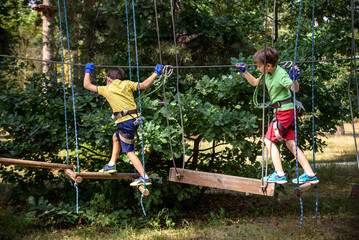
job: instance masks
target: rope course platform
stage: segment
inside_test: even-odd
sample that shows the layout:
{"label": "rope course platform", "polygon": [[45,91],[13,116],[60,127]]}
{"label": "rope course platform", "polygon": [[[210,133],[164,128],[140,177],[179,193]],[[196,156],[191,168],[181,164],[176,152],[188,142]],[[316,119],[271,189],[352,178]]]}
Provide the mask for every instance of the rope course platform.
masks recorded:
{"label": "rope course platform", "polygon": [[[255,194],[269,196],[274,196],[275,188],[275,183],[269,183],[264,191],[262,189],[262,181],[258,179],[247,178],[243,177],[233,176],[223,174],[203,172],[191,170],[183,169],[178,169],[172,168],[171,167],[169,175],[169,181],[207,187],[229,190],[235,191]],[[179,179],[176,175],[177,172],[181,175]]]}
{"label": "rope course platform", "polygon": [[317,185],[318,184],[312,184],[309,182],[305,183],[300,185],[300,186],[293,189],[294,194],[299,195]]}
{"label": "rope course platform", "polygon": [[[66,164],[42,162],[40,161],[25,160],[6,158],[0,158],[0,165],[11,165],[27,167],[41,168],[50,169],[63,170],[66,175],[78,184],[82,182],[83,179],[135,179],[140,177],[140,173],[112,173],[90,172],[77,172],[73,171],[75,166]],[[145,196],[149,196],[149,191],[142,186],[138,186],[139,191]]]}

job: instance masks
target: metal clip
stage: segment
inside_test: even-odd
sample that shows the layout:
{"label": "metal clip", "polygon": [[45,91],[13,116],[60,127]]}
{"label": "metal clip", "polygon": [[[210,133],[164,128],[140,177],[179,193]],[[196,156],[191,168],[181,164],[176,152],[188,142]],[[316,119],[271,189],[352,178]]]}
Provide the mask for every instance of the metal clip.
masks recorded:
{"label": "metal clip", "polygon": [[293,63],[292,61],[285,61],[278,64],[281,65],[282,65],[283,68],[288,68],[292,67]]}
{"label": "metal clip", "polygon": [[172,75],[173,71],[173,66],[171,65],[165,65],[163,68],[163,72],[166,77],[168,77]]}

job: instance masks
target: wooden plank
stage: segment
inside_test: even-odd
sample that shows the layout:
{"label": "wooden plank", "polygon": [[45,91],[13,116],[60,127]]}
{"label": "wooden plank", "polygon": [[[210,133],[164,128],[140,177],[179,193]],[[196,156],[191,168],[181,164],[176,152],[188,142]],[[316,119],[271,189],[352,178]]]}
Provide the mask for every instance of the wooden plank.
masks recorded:
{"label": "wooden plank", "polygon": [[141,186],[137,186],[137,187],[141,193],[145,196],[148,196],[149,195],[149,191],[147,187],[145,190],[144,186],[140,185]]}
{"label": "wooden plank", "polygon": [[177,169],[178,173],[180,174],[181,178],[177,178],[175,168],[171,168],[169,175],[169,181],[189,184],[208,187],[223,189],[242,192],[269,196],[273,196],[275,188],[275,183],[268,183],[266,190],[262,191],[261,185],[262,181],[258,179],[254,179],[227,175],[215,173],[210,173],[190,170],[182,169]]}
{"label": "wooden plank", "polygon": [[41,168],[50,169],[58,169],[62,170],[67,169],[73,169],[73,165],[62,164],[58,163],[52,163],[36,161],[26,160],[15,159],[5,158],[0,158],[0,163],[4,164],[5,165],[11,165],[29,167]]}
{"label": "wooden plank", "polygon": [[80,177],[79,176],[85,179],[135,179],[140,177],[140,174],[138,173],[110,173],[92,172],[74,172],[75,175],[76,173],[76,177]]}
{"label": "wooden plank", "polygon": [[64,171],[66,175],[78,184],[82,182],[82,177],[78,176],[77,177],[74,171],[73,173],[73,171],[69,169],[65,169]]}
{"label": "wooden plank", "polygon": [[355,184],[353,183],[351,187],[351,198],[355,199],[359,199],[359,184]]}
{"label": "wooden plank", "polygon": [[297,195],[299,195],[306,191],[315,186],[315,184],[312,184],[309,182],[302,184],[298,187],[294,188],[293,192]]}

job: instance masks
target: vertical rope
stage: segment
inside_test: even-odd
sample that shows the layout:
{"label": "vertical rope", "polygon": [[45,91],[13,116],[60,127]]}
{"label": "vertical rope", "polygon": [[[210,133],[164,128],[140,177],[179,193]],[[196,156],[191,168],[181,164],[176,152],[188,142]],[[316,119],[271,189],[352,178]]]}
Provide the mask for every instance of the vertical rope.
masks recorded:
{"label": "vertical rope", "polygon": [[[265,110],[266,106],[265,105],[265,92],[266,86],[265,81],[266,83],[266,61],[267,59],[266,55],[267,43],[267,37],[268,19],[268,0],[266,2],[266,8],[265,27],[265,44],[264,53],[265,51],[264,58],[264,70],[263,77],[264,81],[263,88],[262,109],[262,173],[261,171],[262,176],[261,181],[261,186],[263,190],[265,187],[263,178],[264,176],[264,161],[265,157],[264,148],[265,130],[264,131],[265,125]],[[260,82],[260,80],[258,83],[259,86]],[[269,151],[268,148],[267,151]]]}
{"label": "vertical rope", "polygon": [[181,124],[182,138],[183,157],[183,164],[182,168],[186,167],[185,166],[185,146],[184,131],[183,120],[182,111],[180,94],[179,89],[179,74],[178,61],[177,44],[176,35],[175,31],[176,31],[175,27],[174,12],[173,0],[170,1],[171,5],[171,11],[172,23],[173,33],[174,43],[175,53],[176,65],[177,81],[177,85],[176,83],[177,89],[177,93],[179,108]]}
{"label": "vertical rope", "polygon": [[[314,52],[315,41],[314,37],[315,33],[314,29],[315,25],[315,0],[313,0],[312,13],[312,63],[311,67],[312,77],[312,134],[313,162],[313,170],[315,174],[315,114],[315,104],[314,93],[315,95],[314,88],[314,61],[315,57]],[[315,186],[316,194],[316,200],[315,213],[316,211],[315,217],[315,221],[317,221],[318,213],[318,191],[317,186]]]}
{"label": "vertical rope", "polygon": [[[357,95],[358,107],[359,105],[359,96],[358,83],[357,68],[356,59],[354,60],[356,56],[355,42],[354,25],[354,9],[355,7],[354,0],[351,0],[351,17],[352,33],[352,37],[351,56],[351,75],[350,79],[354,77],[356,84]],[[351,114],[352,122],[353,133],[355,145],[357,161],[358,163],[358,170],[359,168],[359,157],[357,145],[355,127],[354,123],[352,106],[350,92],[350,86],[351,82],[349,82],[348,92],[349,96]],[[354,75],[353,72],[353,67],[354,69]]]}
{"label": "vertical rope", "polygon": [[[297,183],[297,187],[299,187],[299,182],[298,163],[298,152],[297,129],[297,121],[296,116],[297,118],[296,107],[296,101],[295,78],[293,78],[293,91],[294,95],[293,96],[294,108],[294,112],[295,132],[295,136],[296,158],[296,165]],[[294,57],[293,64],[293,71],[295,70],[294,68],[296,64],[296,59],[298,40],[299,36],[300,24],[301,16],[302,4],[302,0],[300,2],[299,16],[298,19],[297,31],[295,45]],[[303,215],[303,211],[301,210],[301,216],[300,227],[302,227]],[[301,199],[300,195],[298,195],[298,196],[300,200],[301,209],[303,208],[302,200]]]}
{"label": "vertical rope", "polygon": [[60,5],[60,1],[58,0],[58,4],[59,20],[60,36],[61,46],[61,50],[62,68],[62,78],[63,84],[64,102],[64,108],[65,122],[66,140],[67,164],[69,164],[69,143],[68,130],[67,113],[66,94],[66,89],[65,84],[66,86],[65,79],[64,60],[63,44],[62,25],[62,17]]}
{"label": "vertical rope", "polygon": [[[133,20],[134,26],[135,46],[136,61],[137,77],[138,85],[139,99],[140,117],[142,120],[142,110],[141,91],[140,86],[139,67],[138,58],[137,39],[136,26],[135,13],[135,9],[134,0],[132,0]],[[144,145],[143,130],[144,126],[143,125],[143,121],[140,121],[141,130],[141,134],[142,152],[142,156],[143,172],[143,176],[145,176],[145,169],[144,150]],[[143,205],[142,199],[143,197],[143,193],[141,196],[141,204],[144,214],[145,216],[146,214]],[[146,183],[144,183],[144,189],[146,189]]]}
{"label": "vertical rope", "polygon": [[[66,4],[66,0],[63,0],[64,7],[64,11],[65,17],[64,15],[66,26],[66,32],[68,47],[69,60],[70,70],[71,81],[72,97],[73,103],[74,119],[75,139],[76,143],[77,163],[77,171],[79,172],[80,169],[79,164],[78,140],[77,133],[76,111],[75,102],[75,97],[74,93],[72,68],[71,59],[70,39],[69,34],[67,18]],[[61,15],[60,4],[59,0],[58,1],[59,14],[60,24],[61,40],[62,60],[63,62],[63,45],[62,36]],[[79,198],[77,182],[74,185],[76,189],[76,208],[77,214],[79,209],[78,202],[78,196]],[[65,116],[66,114],[66,98],[64,99],[65,103]],[[64,66],[62,66],[63,70],[64,72]],[[65,96],[65,91],[64,93],[64,98]],[[66,129],[67,127],[67,122],[66,124]],[[68,139],[67,142],[68,144]]]}
{"label": "vertical rope", "polygon": [[73,79],[71,57],[70,41],[68,24],[67,20],[66,1],[67,0],[63,0],[66,28],[67,37],[68,47],[69,62],[71,77],[71,81],[72,97],[73,103],[74,121],[75,137],[76,145],[77,163],[77,169],[78,173],[80,171],[79,160],[78,142],[77,131],[76,111],[75,102],[74,86]]}
{"label": "vertical rope", "polygon": [[[171,156],[174,166],[176,173],[177,175],[178,173],[174,157],[172,141],[171,136],[170,126],[169,122],[168,109],[166,95],[165,81],[162,73],[161,75],[161,79],[162,83],[164,100],[164,104],[166,112],[166,120],[168,132],[169,141],[170,145]],[[158,41],[159,57],[161,66],[163,65],[162,56],[161,44],[159,28],[158,20],[157,5],[156,0],[154,0],[155,18],[156,23],[157,41]]]}

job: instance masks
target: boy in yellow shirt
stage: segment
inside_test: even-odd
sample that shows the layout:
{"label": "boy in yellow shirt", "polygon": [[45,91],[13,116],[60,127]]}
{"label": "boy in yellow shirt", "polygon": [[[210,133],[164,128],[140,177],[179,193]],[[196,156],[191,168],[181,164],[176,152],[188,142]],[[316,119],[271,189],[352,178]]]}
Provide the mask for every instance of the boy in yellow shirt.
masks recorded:
{"label": "boy in yellow shirt", "polygon": [[144,171],[143,167],[141,162],[135,153],[134,140],[134,135],[136,134],[140,121],[137,111],[137,107],[134,99],[133,92],[138,90],[138,88],[145,89],[151,85],[158,75],[160,75],[163,67],[161,65],[157,65],[153,74],[144,81],[139,84],[135,82],[124,80],[124,71],[120,68],[110,68],[106,76],[107,86],[96,86],[91,83],[90,74],[94,67],[93,63],[87,63],[85,69],[84,88],[94,92],[98,92],[98,94],[104,96],[113,110],[112,118],[117,121],[116,122],[118,130],[112,135],[113,145],[111,159],[100,172],[112,173],[116,172],[116,162],[121,149],[125,153],[141,176],[141,177],[130,184],[131,186],[150,185],[151,183],[150,179]]}

